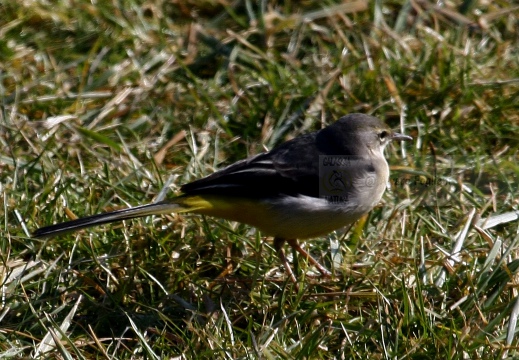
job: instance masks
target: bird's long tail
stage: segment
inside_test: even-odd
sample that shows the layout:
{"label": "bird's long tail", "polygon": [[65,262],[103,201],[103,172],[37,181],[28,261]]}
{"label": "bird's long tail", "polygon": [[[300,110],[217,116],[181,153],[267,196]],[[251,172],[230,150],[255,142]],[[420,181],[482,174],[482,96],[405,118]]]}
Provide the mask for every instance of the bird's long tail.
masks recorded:
{"label": "bird's long tail", "polygon": [[98,225],[152,215],[165,214],[176,212],[185,212],[192,211],[194,208],[188,204],[184,204],[183,197],[178,197],[174,199],[134,207],[105,213],[98,214],[66,222],[39,228],[33,233],[33,237],[40,238],[53,237],[62,234]]}

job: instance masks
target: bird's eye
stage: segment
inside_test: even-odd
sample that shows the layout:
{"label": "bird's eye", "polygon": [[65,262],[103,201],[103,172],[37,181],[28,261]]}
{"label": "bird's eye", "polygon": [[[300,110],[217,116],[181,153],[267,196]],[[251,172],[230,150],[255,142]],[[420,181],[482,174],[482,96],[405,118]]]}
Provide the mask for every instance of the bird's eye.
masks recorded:
{"label": "bird's eye", "polygon": [[383,131],[379,133],[379,138],[380,140],[384,140],[388,137],[389,133],[387,131]]}

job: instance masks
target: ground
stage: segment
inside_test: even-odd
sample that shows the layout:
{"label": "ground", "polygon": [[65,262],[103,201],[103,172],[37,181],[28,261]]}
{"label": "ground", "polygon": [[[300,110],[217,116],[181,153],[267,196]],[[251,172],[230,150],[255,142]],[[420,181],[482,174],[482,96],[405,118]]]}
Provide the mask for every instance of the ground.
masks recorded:
{"label": "ground", "polygon": [[[483,359],[518,357],[516,332],[519,301],[517,294],[518,247],[519,57],[519,8],[513,2],[343,1],[135,1],[34,1],[0,2],[0,194],[3,225],[0,230],[0,358],[189,358]],[[377,207],[349,230],[305,242],[305,248],[334,272],[333,278],[323,278],[303,260],[290,256],[298,276],[299,290],[287,278],[270,241],[250,227],[207,217],[171,214],[104,226],[44,241],[30,235],[38,227],[82,216],[144,203],[177,194],[181,184],[205,176],[235,161],[271,148],[290,138],[317,129],[352,111],[377,116],[396,130],[413,136],[414,142],[389,146],[386,152],[391,169],[390,187]]]}

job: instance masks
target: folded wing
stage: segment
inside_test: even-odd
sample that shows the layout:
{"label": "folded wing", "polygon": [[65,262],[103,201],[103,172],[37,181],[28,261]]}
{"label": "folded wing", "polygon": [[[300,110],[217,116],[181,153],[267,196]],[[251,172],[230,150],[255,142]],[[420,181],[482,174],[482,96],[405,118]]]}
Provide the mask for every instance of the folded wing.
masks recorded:
{"label": "folded wing", "polygon": [[319,181],[318,177],[319,167],[319,151],[315,143],[316,132],[298,138],[298,141],[289,141],[269,152],[263,153],[240,161],[202,179],[183,185],[181,191],[189,195],[203,194],[256,197],[303,194],[304,195],[318,197],[319,189]]}

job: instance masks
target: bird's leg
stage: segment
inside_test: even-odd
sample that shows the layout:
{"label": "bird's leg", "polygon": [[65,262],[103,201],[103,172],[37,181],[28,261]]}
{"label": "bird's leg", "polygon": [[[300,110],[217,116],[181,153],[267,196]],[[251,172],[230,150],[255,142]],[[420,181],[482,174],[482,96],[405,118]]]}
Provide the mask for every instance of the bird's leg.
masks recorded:
{"label": "bird's leg", "polygon": [[285,241],[294,249],[298,252],[311,263],[311,264],[315,266],[322,275],[326,277],[330,277],[332,273],[323,266],[316,260],[305,250],[299,245],[296,239],[291,239]]}
{"label": "bird's leg", "polygon": [[275,237],[273,245],[278,254],[279,257],[285,269],[291,280],[295,285],[297,288],[297,280],[287,259],[283,248],[286,239],[282,238]]}

